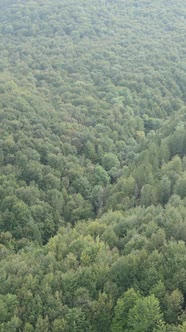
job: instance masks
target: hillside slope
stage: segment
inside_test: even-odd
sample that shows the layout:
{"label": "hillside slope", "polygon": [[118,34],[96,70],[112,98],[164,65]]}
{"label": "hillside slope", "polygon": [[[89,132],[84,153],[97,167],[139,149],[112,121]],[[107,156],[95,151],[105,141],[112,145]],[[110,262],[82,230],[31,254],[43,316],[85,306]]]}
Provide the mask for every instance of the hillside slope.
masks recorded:
{"label": "hillside slope", "polygon": [[184,332],[186,328],[185,304],[186,298],[186,135],[186,56],[185,47],[186,25],[186,8],[183,0],[161,1],[153,0],[131,1],[79,0],[52,0],[5,1],[0,0],[0,233],[0,312],[0,331],[45,332],[49,331],[60,332],[125,332]]}

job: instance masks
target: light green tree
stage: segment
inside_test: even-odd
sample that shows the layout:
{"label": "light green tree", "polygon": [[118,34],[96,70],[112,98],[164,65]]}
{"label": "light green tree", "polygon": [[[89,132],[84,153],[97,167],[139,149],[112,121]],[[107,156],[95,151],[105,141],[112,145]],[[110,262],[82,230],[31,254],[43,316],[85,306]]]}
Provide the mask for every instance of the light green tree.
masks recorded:
{"label": "light green tree", "polygon": [[162,323],[162,320],[163,316],[160,310],[159,302],[158,299],[156,299],[154,295],[151,295],[144,298],[141,298],[136,301],[136,303],[133,308],[129,310],[128,319],[128,330],[125,331],[138,332],[142,332],[157,331]]}

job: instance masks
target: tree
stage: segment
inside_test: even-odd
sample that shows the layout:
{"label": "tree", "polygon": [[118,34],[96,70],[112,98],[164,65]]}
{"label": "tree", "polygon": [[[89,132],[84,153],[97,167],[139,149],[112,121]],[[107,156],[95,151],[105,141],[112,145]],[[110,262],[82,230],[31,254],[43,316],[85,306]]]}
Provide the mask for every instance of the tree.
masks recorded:
{"label": "tree", "polygon": [[110,179],[109,176],[102,166],[99,165],[95,167],[95,177],[96,185],[106,186],[109,182]]}
{"label": "tree", "polygon": [[102,165],[104,169],[108,172],[109,171],[113,168],[118,168],[120,163],[119,162],[117,155],[116,155],[112,153],[106,153],[103,157],[102,161]]}
{"label": "tree", "polygon": [[91,322],[91,328],[93,331],[104,332],[109,332],[110,330],[111,317],[112,307],[112,301],[107,294],[103,293],[99,293],[98,300],[93,302],[91,306],[90,318]]}
{"label": "tree", "polygon": [[23,332],[34,332],[34,328],[30,323],[26,323],[24,327]]}
{"label": "tree", "polygon": [[128,314],[131,308],[132,309],[136,303],[137,299],[138,299],[141,297],[139,292],[137,292],[133,289],[130,289],[124,293],[122,297],[117,300],[117,303],[114,309],[114,316],[112,321],[111,330],[113,332],[122,332],[126,330],[127,332],[128,320]]}
{"label": "tree", "polygon": [[161,204],[165,205],[168,201],[170,197],[171,193],[171,182],[169,178],[165,175],[164,175],[161,180],[158,187],[158,200],[159,202],[160,200]]}
{"label": "tree", "polygon": [[47,316],[43,318],[44,317],[39,316],[37,320],[36,325],[35,331],[38,332],[48,332],[49,328],[49,323],[48,318]]}
{"label": "tree", "polygon": [[163,316],[160,310],[159,302],[155,297],[154,295],[151,295],[144,298],[137,299],[136,303],[133,308],[132,307],[129,311],[128,318],[128,331],[135,332],[140,332],[157,331],[157,328],[162,324],[162,320]]}
{"label": "tree", "polygon": [[175,185],[175,194],[179,195],[182,199],[185,197],[186,197],[186,172],[184,172],[184,173],[177,181]]}
{"label": "tree", "polygon": [[53,332],[64,332],[68,331],[70,332],[69,329],[67,321],[63,318],[57,318],[59,319],[55,319],[53,323]]}
{"label": "tree", "polygon": [[141,192],[141,200],[140,198],[141,205],[144,205],[146,207],[153,204],[155,205],[157,203],[157,199],[156,190],[153,185],[147,184],[146,184],[142,187]]}
{"label": "tree", "polygon": [[174,289],[171,294],[166,294],[164,302],[165,308],[165,314],[164,314],[166,321],[170,324],[174,323],[173,324],[177,323],[178,320],[181,313],[183,302],[184,304],[184,299],[182,294],[178,289]]}

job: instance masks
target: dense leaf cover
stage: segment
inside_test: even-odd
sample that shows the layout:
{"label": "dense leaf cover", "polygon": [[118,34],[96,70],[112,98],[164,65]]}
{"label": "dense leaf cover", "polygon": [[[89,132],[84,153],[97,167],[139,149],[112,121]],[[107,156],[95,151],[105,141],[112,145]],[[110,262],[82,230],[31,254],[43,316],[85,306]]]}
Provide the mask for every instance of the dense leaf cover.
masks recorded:
{"label": "dense leaf cover", "polygon": [[186,9],[184,0],[79,0],[0,0],[0,232],[0,332],[186,332],[186,142],[186,54],[185,49],[186,27]]}

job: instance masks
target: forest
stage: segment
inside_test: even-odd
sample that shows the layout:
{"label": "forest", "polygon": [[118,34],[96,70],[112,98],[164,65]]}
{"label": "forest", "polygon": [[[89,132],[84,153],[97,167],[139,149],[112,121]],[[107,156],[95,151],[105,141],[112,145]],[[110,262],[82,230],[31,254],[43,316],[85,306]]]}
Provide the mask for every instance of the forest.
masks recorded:
{"label": "forest", "polygon": [[186,332],[186,8],[184,0],[0,0],[0,262],[0,332]]}

